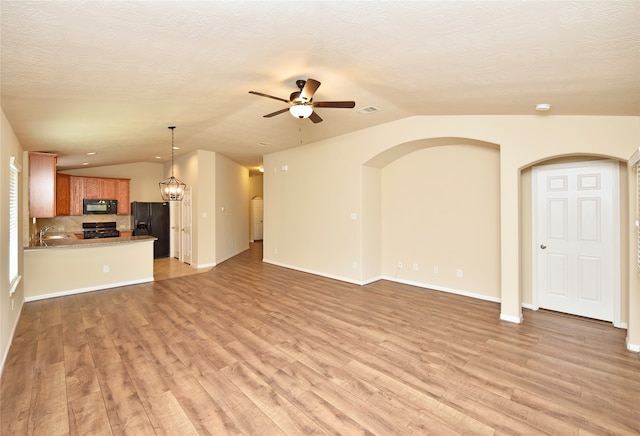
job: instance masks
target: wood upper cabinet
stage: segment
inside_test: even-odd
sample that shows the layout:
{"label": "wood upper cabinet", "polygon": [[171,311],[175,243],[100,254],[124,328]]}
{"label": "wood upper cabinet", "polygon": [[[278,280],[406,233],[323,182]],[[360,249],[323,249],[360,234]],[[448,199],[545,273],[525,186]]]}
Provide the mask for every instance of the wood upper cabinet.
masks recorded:
{"label": "wood upper cabinet", "polygon": [[58,173],[56,176],[56,215],[61,216],[71,215],[71,193],[70,182],[71,176],[67,174]]}
{"label": "wood upper cabinet", "polygon": [[118,193],[117,197],[118,203],[118,215],[130,215],[130,208],[129,204],[130,200],[130,179],[118,179]]}
{"label": "wood upper cabinet", "polygon": [[118,179],[110,179],[106,178],[101,180],[101,191],[102,199],[114,200],[118,200],[119,187],[119,183]]}
{"label": "wood upper cabinet", "polygon": [[105,198],[101,196],[102,180],[101,178],[88,177],[84,177],[84,198],[89,199],[102,199]]}
{"label": "wood upper cabinet", "polygon": [[58,209],[58,215],[71,215],[76,216],[83,215],[83,199],[106,199],[118,201],[118,215],[129,215],[130,185],[130,179],[123,179],[94,177],[74,176],[60,173],[55,177],[58,181],[58,187],[56,190],[56,201]]}
{"label": "wood upper cabinet", "polygon": [[113,178],[89,177],[84,177],[84,198],[89,199],[98,199],[117,200],[119,192],[119,179]]}
{"label": "wood upper cabinet", "polygon": [[50,218],[56,216],[56,166],[57,156],[54,154],[30,152],[29,155],[29,213],[31,218]]}
{"label": "wood upper cabinet", "polygon": [[70,215],[78,216],[83,214],[84,183],[84,177],[74,176],[70,176]]}

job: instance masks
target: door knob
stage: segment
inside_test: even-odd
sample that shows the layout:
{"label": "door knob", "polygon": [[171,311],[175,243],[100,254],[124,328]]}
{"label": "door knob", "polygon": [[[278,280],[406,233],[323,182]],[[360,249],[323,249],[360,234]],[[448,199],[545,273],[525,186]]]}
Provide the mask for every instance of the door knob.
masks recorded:
{"label": "door knob", "polygon": [[548,247],[546,245],[542,244],[540,246],[541,249],[545,249]]}

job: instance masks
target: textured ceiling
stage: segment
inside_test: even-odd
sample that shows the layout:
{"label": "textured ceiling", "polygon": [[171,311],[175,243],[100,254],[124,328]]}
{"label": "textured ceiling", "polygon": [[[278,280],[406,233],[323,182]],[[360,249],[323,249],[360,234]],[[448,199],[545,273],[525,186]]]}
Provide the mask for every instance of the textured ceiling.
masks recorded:
{"label": "textured ceiling", "polygon": [[[551,115],[640,115],[640,1],[277,1],[0,1],[2,106],[24,150],[58,152],[60,169],[124,163],[166,161],[170,153],[170,125],[176,125],[177,155],[196,149],[214,150],[249,168],[260,166],[262,155],[409,116],[441,114],[535,114],[536,103],[552,103]],[[314,100],[356,100],[356,109],[316,109],[325,122],[317,124],[283,114],[269,119],[261,116],[286,107],[285,103],[249,94],[250,89],[288,99],[296,80],[310,77],[322,82]],[[372,105],[381,110],[364,116],[357,110]]]}

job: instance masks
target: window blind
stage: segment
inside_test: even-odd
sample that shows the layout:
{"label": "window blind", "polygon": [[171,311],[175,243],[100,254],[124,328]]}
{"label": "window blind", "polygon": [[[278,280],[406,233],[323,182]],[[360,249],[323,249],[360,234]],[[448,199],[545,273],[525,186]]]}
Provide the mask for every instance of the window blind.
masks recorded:
{"label": "window blind", "polygon": [[10,157],[9,180],[9,231],[10,235],[9,242],[9,269],[10,291],[11,296],[15,290],[20,278],[18,274],[19,270],[18,261],[19,257],[18,244],[18,200],[19,196],[18,189],[18,178],[19,168],[15,162],[15,157]]}

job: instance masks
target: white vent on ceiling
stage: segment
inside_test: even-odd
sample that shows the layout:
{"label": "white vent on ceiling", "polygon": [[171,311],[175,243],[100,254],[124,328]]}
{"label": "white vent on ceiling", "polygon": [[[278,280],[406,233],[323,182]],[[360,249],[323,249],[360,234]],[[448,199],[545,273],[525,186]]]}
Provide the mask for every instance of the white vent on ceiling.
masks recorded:
{"label": "white vent on ceiling", "polygon": [[368,106],[358,110],[358,112],[364,114],[368,114],[376,112],[381,110],[374,106]]}

